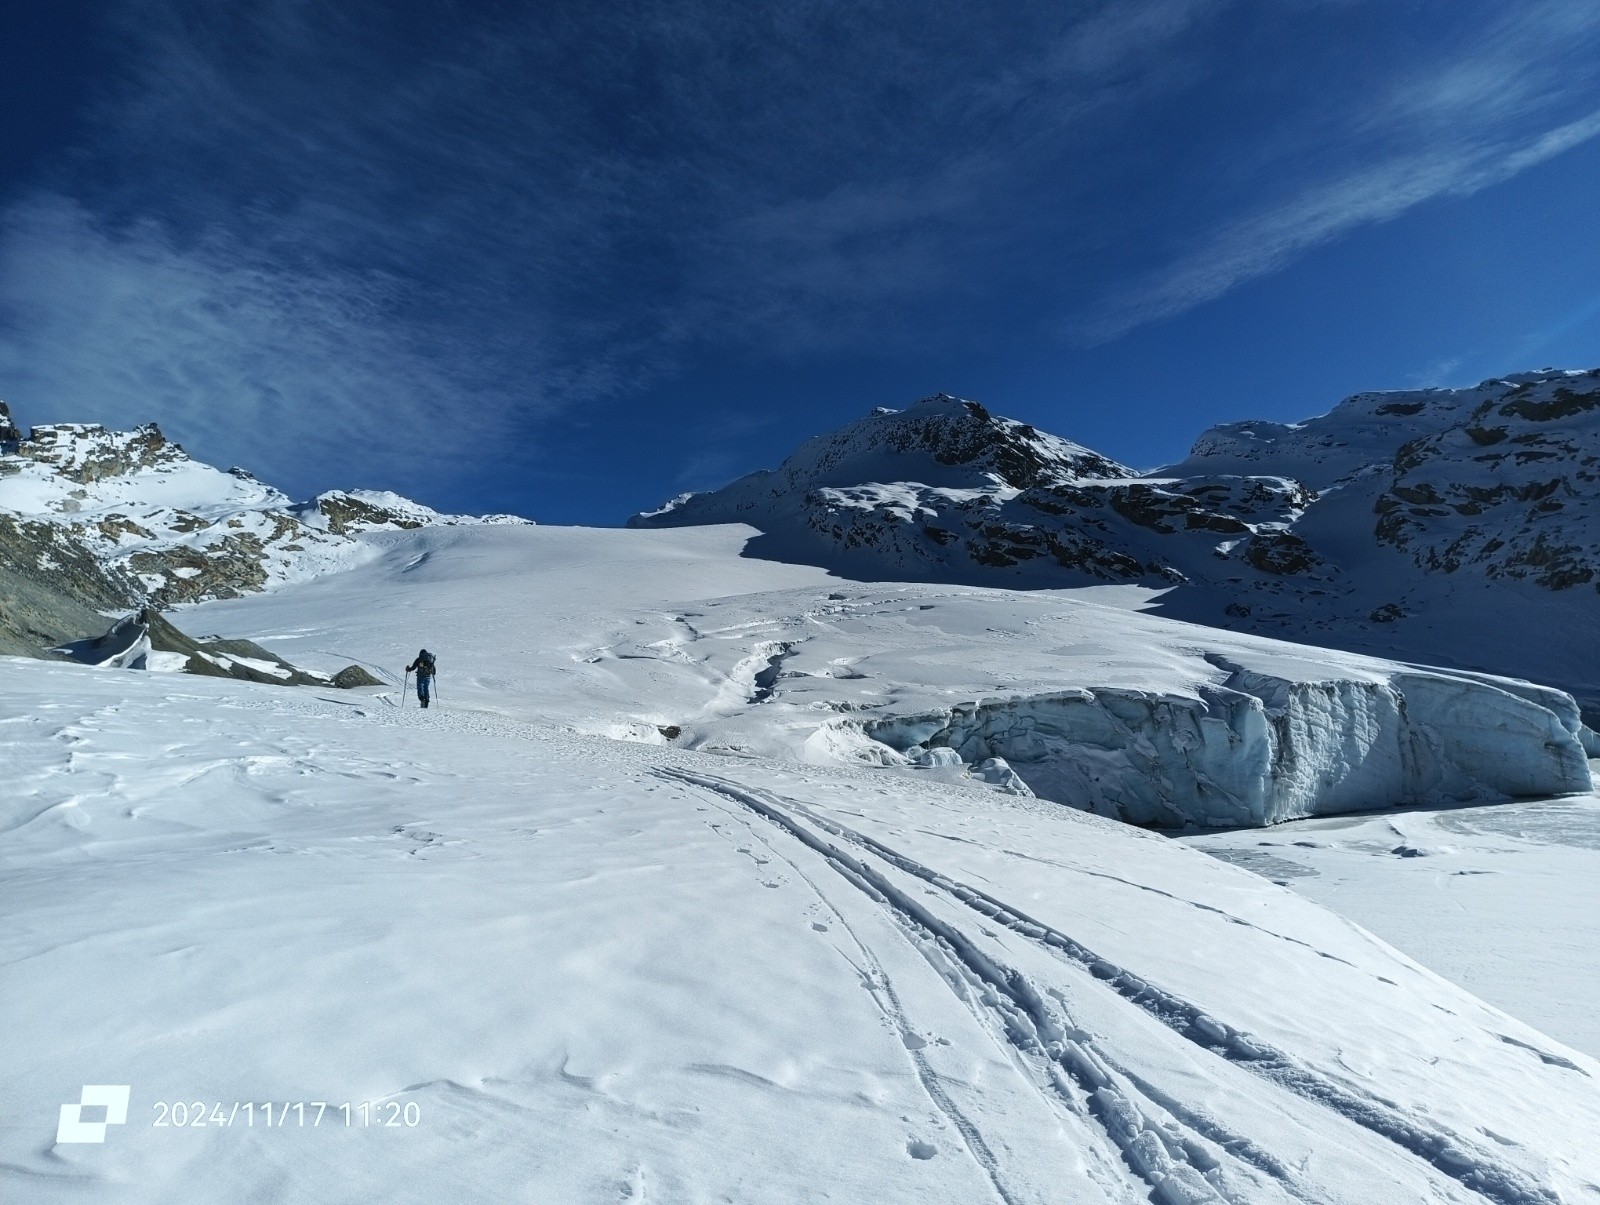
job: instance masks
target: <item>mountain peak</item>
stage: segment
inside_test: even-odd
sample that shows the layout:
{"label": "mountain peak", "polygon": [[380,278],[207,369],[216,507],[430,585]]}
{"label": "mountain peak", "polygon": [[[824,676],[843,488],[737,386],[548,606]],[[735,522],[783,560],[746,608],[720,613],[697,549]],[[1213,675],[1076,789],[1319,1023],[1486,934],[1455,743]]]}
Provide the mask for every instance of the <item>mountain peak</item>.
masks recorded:
{"label": "mountain peak", "polygon": [[153,423],[118,432],[97,424],[61,423],[34,426],[24,439],[0,404],[0,532],[16,546],[6,552],[43,567],[63,563],[64,547],[82,554],[105,573],[118,606],[152,603],[159,606],[237,596],[337,569],[366,555],[356,537],[370,531],[483,522],[527,522],[511,516],[447,516],[393,493],[369,491],[331,492],[301,506],[240,467],[223,471],[192,458]]}
{"label": "mountain peak", "polygon": [[992,417],[989,411],[981,403],[942,392],[919,399],[907,408],[907,413],[921,410],[924,414],[937,412],[958,416],[963,412],[982,421],[988,421]]}
{"label": "mountain peak", "polygon": [[901,483],[941,490],[1014,492],[1047,485],[1062,485],[1084,480],[1134,477],[1134,471],[1089,449],[1019,421],[994,415],[979,402],[940,392],[920,399],[901,411],[880,406],[865,417],[805,442],[775,470],[761,470],[718,490],[680,496],[658,510],[634,516],[632,526],[668,526],[724,522],[779,523],[818,490]]}
{"label": "mountain peak", "polygon": [[20,440],[15,453],[46,467],[57,476],[80,485],[131,474],[143,469],[157,469],[190,461],[181,446],[170,443],[155,423],[146,424],[130,432],[112,431],[98,424],[59,423],[34,426],[25,440]]}

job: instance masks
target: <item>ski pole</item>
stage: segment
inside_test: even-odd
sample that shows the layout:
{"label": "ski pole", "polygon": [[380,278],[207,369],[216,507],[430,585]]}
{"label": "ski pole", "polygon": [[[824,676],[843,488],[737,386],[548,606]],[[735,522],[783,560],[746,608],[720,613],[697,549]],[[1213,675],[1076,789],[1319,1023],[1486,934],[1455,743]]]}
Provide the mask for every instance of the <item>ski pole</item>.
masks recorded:
{"label": "ski pole", "polygon": [[402,690],[402,695],[400,703],[400,707],[404,709],[406,696],[409,691],[409,676],[410,672],[408,669],[405,674]]}

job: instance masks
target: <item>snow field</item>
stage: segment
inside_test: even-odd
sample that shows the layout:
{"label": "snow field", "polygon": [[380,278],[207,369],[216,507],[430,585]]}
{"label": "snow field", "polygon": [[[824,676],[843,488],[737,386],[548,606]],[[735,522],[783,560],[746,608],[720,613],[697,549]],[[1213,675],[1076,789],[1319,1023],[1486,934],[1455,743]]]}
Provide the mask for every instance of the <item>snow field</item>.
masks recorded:
{"label": "snow field", "polygon": [[1291,822],[1268,832],[1240,831],[1186,835],[1183,842],[1253,870],[1347,916],[1474,993],[1590,1056],[1600,1056],[1600,1019],[1591,1000],[1600,975],[1594,931],[1600,912],[1600,800],[1589,795],[1552,800],[1441,809],[1422,808]]}
{"label": "snow field", "polygon": [[[5,817],[7,909],[5,1172],[37,1199],[231,1199],[246,1190],[274,1199],[613,1199],[627,1188],[663,1199],[812,1200],[819,1182],[845,1200],[1369,1200],[1372,1184],[1396,1185],[1406,1199],[1566,1200],[1592,1172],[1585,1135],[1600,1118],[1591,1062],[1487,1007],[1344,922],[1242,871],[1123,826],[1047,804],[844,769],[763,765],[535,729],[491,714],[401,712],[384,702],[215,682],[6,661],[4,731],[30,802]],[[416,1101],[423,1122],[401,1131],[154,1129],[149,1105],[178,1099]],[[131,1123],[101,1147],[51,1146],[55,1106],[87,1081],[133,1084]],[[1337,1015],[1300,1006],[1338,998]]]}
{"label": "snow field", "polygon": [[291,591],[206,605],[190,623],[253,637],[301,665],[335,668],[352,660],[400,667],[424,644],[445,654],[441,685],[465,702],[588,732],[660,743],[669,729],[683,748],[823,762],[865,762],[927,777],[964,776],[1149,825],[1263,825],[1301,816],[1432,800],[1583,793],[1592,787],[1577,708],[1567,695],[1521,682],[1437,671],[1210,629],[1082,600],[1069,592],[836,583],[817,570],[739,558],[748,528],[644,531],[525,528],[431,530],[366,538],[381,554],[365,566]]}
{"label": "snow field", "polygon": [[[1214,632],[1055,595],[837,583],[816,570],[740,559],[741,528],[631,533],[481,526],[373,536],[368,565],[291,589],[178,613],[191,631],[251,637],[298,663],[326,669],[357,661],[393,677],[422,644],[440,654],[440,708],[401,710],[395,688],[336,692],[0,659],[0,740],[10,772],[0,803],[0,1193],[34,1201],[365,1200],[1058,1202],[1600,1201],[1600,1065],[1453,985],[1360,927],[1250,872],[1116,821],[1005,789],[1009,769],[936,745],[919,764],[868,734],[872,722],[1062,691],[1168,700],[1180,711],[1224,693],[1252,716],[1299,716],[1346,751],[1396,730],[1349,703],[1343,728],[1283,704],[1295,694],[1375,699],[1420,675],[1423,723],[1478,722],[1508,743],[1491,767],[1451,762],[1463,776],[1565,763],[1576,715],[1556,694]],[[417,1126],[153,1126],[157,1102],[414,1103]],[[57,1110],[92,1082],[132,1086],[130,1119],[97,1147],[53,1143]],[[1165,774],[1197,754],[1136,749]]]}

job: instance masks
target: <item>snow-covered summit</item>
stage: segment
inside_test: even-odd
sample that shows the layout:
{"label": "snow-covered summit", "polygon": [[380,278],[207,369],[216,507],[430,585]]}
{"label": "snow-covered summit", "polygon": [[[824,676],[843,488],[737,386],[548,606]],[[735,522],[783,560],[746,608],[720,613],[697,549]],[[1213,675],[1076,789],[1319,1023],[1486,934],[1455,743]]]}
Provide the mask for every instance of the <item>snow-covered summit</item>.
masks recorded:
{"label": "snow-covered summit", "polygon": [[86,552],[101,568],[126,606],[151,602],[158,606],[236,596],[342,568],[368,555],[355,536],[367,531],[470,522],[526,522],[510,516],[447,516],[394,494],[365,491],[326,494],[302,506],[240,467],[224,471],[194,459],[151,422],[132,431],[113,431],[99,425],[67,423],[34,426],[25,438],[0,408],[0,520],[11,543],[37,549],[24,568],[49,575],[61,562],[63,546]]}
{"label": "snow-covered summit", "polygon": [[475,516],[445,514],[390,491],[366,490],[324,491],[308,502],[292,508],[297,517],[308,526],[340,535],[387,530],[410,530],[426,526],[452,526],[464,524],[527,524],[532,521],[514,515],[494,514]]}
{"label": "snow-covered summit", "polygon": [[1532,403],[1549,401],[1562,391],[1595,389],[1595,371],[1548,369],[1491,379],[1469,388],[1363,392],[1347,397],[1324,415],[1289,424],[1255,420],[1216,425],[1199,435],[1188,458],[1162,472],[1179,477],[1202,473],[1254,474],[1264,472],[1293,477],[1319,491],[1362,471],[1388,464],[1405,444],[1467,421],[1480,407],[1502,404],[1514,397]]}
{"label": "snow-covered summit", "polygon": [[153,422],[132,431],[113,431],[93,424],[53,424],[33,427],[27,438],[15,440],[9,453],[0,458],[0,508],[37,518],[71,515],[87,518],[135,508],[162,507],[201,515],[288,505],[291,499],[240,470],[225,472],[191,458],[179,445],[171,443]]}
{"label": "snow-covered summit", "polygon": [[1019,421],[994,415],[978,403],[939,394],[902,411],[884,410],[806,443],[776,470],[753,473],[717,491],[683,496],[629,521],[638,528],[744,521],[762,530],[782,555],[843,567],[866,578],[967,581],[1011,585],[1052,586],[1114,581],[1168,587],[1209,573],[1219,546],[1248,574],[1316,573],[1317,561],[1283,531],[1302,513],[1312,495],[1292,479],[1208,474],[1191,482],[1142,478],[1136,471],[1092,450]]}
{"label": "snow-covered summit", "polygon": [[936,490],[1008,492],[1087,479],[1132,477],[1134,471],[1087,448],[1015,420],[993,415],[982,404],[941,393],[923,399],[901,411],[880,407],[866,417],[807,441],[775,470],[760,470],[715,491],[682,495],[656,511],[636,516],[634,526],[662,526],[751,520],[752,515],[767,518],[804,507],[807,496],[818,490],[872,484],[914,483]]}

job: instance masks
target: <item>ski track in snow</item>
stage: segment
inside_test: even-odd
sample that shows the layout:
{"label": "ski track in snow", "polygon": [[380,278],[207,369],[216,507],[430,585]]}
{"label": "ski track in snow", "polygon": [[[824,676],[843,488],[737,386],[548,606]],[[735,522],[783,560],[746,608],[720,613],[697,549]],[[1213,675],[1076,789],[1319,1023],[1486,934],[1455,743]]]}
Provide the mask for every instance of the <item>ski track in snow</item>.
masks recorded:
{"label": "ski track in snow", "polygon": [[[990,987],[1000,998],[992,1003],[1009,1038],[1025,1056],[1047,1053],[1094,1103],[1108,1135],[1160,1199],[1183,1203],[1223,1200],[1190,1162],[1190,1151],[1178,1146],[1143,1116],[1073,1024],[1045,1002],[1045,995],[1023,975],[979,949],[972,935],[938,918],[867,862],[820,837],[811,825],[922,881],[1088,973],[1194,1044],[1239,1065],[1383,1137],[1491,1201],[1506,1205],[1556,1205],[1560,1197],[1456,1134],[1423,1126],[1403,1115],[1394,1104],[1318,1072],[1205,1014],[1198,1008],[1102,958],[1069,937],[1043,925],[981,891],[941,875],[863,835],[820,816],[801,803],[717,777],[666,768],[660,773],[725,796],[779,827],[824,858],[843,877],[939,941],[966,974]],[[1246,1149],[1234,1151],[1276,1177],[1288,1174],[1271,1156]]]}
{"label": "ski track in snow", "polygon": [[[997,1158],[984,1139],[980,1129],[950,1097],[920,1048],[911,1049],[910,1040],[918,1040],[894,985],[875,953],[817,881],[793,859],[773,845],[768,835],[752,826],[747,830],[777,858],[782,860],[810,889],[849,937],[862,960],[856,971],[886,1017],[907,1045],[907,1053],[922,1086],[939,1111],[949,1119],[961,1137],[970,1156],[991,1183],[997,1197],[1007,1205],[1020,1205],[1020,1197],[1005,1186]],[[665,770],[662,776],[698,787],[705,786],[693,776]]]}
{"label": "ski track in snow", "polygon": [[[922,1091],[997,1202],[1025,1205],[1057,1199],[1028,1174],[1032,1156],[992,1137],[993,1118],[973,1109],[933,1060],[901,992],[901,975],[884,958],[882,922],[890,926],[978,1024],[1030,1092],[1060,1123],[1056,1137],[1107,1199],[1195,1205],[1201,1202],[1334,1201],[1299,1162],[1280,1155],[1191,1097],[1192,1088],[1168,1084],[1145,1062],[1092,1033],[1074,1013],[1074,994],[1110,993],[1195,1049],[1372,1135],[1479,1199],[1510,1205],[1558,1202],[1561,1195],[1477,1144],[1323,1068],[1310,1066],[1132,971],[971,881],[940,872],[799,799],[704,770],[704,755],[562,735],[511,716],[471,708],[402,710],[381,694],[349,699],[251,689],[227,698],[227,709],[262,716],[257,728],[272,738],[223,757],[211,752],[206,722],[191,744],[173,743],[138,776],[125,775],[135,760],[102,740],[139,723],[125,703],[83,709],[66,722],[40,724],[75,779],[90,775],[127,801],[123,813],[136,820],[148,802],[186,792],[217,776],[277,807],[289,804],[284,775],[316,781],[471,783],[464,767],[416,767],[369,757],[314,727],[280,730],[272,716],[509,740],[521,747],[632,766],[631,773],[688,788],[740,823],[739,835],[716,823],[711,830],[749,860],[766,887],[801,881],[847,946],[840,948],[901,1045]],[[1349,961],[1224,909],[1093,867],[1000,847],[998,852],[1152,895],[1355,968]],[[478,856],[443,817],[423,813],[361,840],[395,840],[404,859]],[[1583,1067],[1509,1034],[1494,1035],[1549,1066],[1587,1077]],[[935,1158],[940,1148],[912,1130],[904,1150],[912,1161]],[[309,845],[277,852],[273,840],[237,847],[258,852],[332,853],[336,847]],[[769,1081],[737,1066],[706,1063],[702,1073]],[[168,695],[167,706],[213,705],[211,695]],[[647,1168],[634,1164],[632,1200],[644,1199]],[[1041,955],[1055,971],[1022,968],[1019,954]],[[825,805],[831,814],[862,815],[841,796]],[[1005,804],[1041,816],[1051,808],[1029,799]],[[854,889],[844,898],[825,884],[830,871]],[[917,831],[976,847],[952,832]]]}

